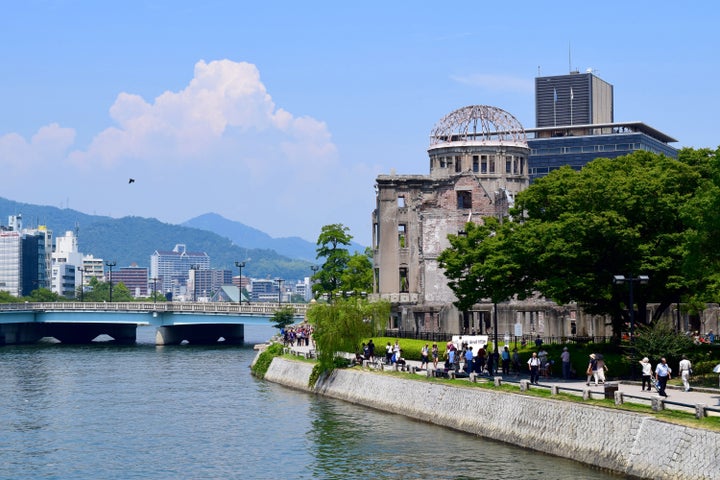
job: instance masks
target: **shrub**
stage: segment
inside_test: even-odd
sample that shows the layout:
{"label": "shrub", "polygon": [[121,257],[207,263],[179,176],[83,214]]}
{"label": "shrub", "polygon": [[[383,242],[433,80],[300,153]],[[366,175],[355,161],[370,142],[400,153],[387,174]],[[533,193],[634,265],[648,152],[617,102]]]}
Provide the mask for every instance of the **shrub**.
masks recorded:
{"label": "shrub", "polygon": [[251,373],[258,378],[263,379],[273,359],[278,356],[282,355],[283,351],[283,345],[279,343],[273,343],[268,348],[261,352],[251,369]]}

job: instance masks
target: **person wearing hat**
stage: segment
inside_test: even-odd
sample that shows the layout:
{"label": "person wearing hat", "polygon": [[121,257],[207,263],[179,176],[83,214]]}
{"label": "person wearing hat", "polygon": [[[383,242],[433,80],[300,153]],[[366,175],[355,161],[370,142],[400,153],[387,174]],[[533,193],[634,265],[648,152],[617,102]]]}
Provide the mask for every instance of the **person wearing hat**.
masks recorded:
{"label": "person wearing hat", "polygon": [[567,347],[564,347],[561,355],[562,367],[562,371],[563,379],[568,380],[570,377],[571,368],[570,361],[570,355]]}
{"label": "person wearing hat", "polygon": [[595,382],[595,386],[598,386],[598,379],[599,381],[597,369],[598,368],[596,356],[594,353],[589,355],[590,361],[587,370],[587,378],[586,385],[589,386],[590,384],[590,380],[594,377]]}
{"label": "person wearing hat", "polygon": [[651,391],[652,371],[652,367],[647,357],[645,357],[639,362],[642,369],[642,386],[641,391],[645,391],[645,386],[647,382],[647,391]]}

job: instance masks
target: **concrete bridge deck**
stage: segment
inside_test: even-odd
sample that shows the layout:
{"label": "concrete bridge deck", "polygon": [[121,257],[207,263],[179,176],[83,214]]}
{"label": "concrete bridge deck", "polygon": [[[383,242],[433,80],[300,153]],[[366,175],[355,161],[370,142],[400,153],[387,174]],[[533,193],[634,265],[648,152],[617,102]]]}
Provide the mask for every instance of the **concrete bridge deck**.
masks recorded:
{"label": "concrete bridge deck", "polygon": [[100,335],[108,335],[120,343],[135,343],[137,326],[153,326],[157,327],[156,344],[177,344],[185,341],[196,344],[215,343],[220,339],[230,343],[242,343],[244,339],[244,324],[267,325],[277,309],[291,307],[297,320],[303,320],[307,308],[307,304],[277,304],[261,303],[240,305],[227,303],[177,302],[146,303],[142,302],[93,303],[89,302],[57,302],[29,303],[0,304],[0,344],[34,343],[45,337],[52,337],[64,343],[89,343]]}

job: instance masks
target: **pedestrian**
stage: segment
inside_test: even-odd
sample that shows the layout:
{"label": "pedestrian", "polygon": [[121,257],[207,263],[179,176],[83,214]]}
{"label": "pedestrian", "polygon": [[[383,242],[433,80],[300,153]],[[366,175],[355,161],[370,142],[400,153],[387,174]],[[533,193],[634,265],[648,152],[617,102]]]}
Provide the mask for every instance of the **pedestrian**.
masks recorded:
{"label": "pedestrian", "polygon": [[604,384],[605,382],[605,373],[609,370],[604,361],[604,357],[600,354],[597,354],[597,371],[598,379],[599,383]]}
{"label": "pedestrian", "polygon": [[431,353],[433,361],[434,369],[437,369],[438,360],[439,356],[439,351],[438,347],[436,343],[434,343],[431,350]]}
{"label": "pedestrian", "polygon": [[505,346],[502,352],[501,357],[502,367],[502,371],[503,375],[509,375],[510,363],[511,358],[510,356],[509,347]]}
{"label": "pedestrian", "polygon": [[486,364],[488,375],[488,376],[492,376],[494,375],[495,367],[494,362],[495,356],[494,358],[494,353],[490,353],[487,358]]}
{"label": "pedestrian", "polygon": [[469,346],[466,351],[465,354],[465,370],[468,375],[472,372],[473,364],[473,355],[472,348],[473,347]]}
{"label": "pedestrian", "polygon": [[594,376],[595,386],[598,386],[598,369],[596,356],[594,353],[589,355],[590,361],[587,370],[587,376],[586,385],[588,386],[590,385],[590,381]]}
{"label": "pedestrian", "polygon": [[570,355],[567,347],[564,347],[561,355],[562,367],[562,371],[563,379],[568,380],[570,377]]}
{"label": "pedestrian", "polygon": [[540,361],[538,357],[536,352],[532,352],[532,357],[527,361],[530,373],[530,383],[538,385],[539,373]]}
{"label": "pedestrian", "polygon": [[684,391],[687,392],[691,390],[689,383],[689,378],[692,372],[692,367],[691,362],[687,359],[686,355],[683,355],[681,360],[679,364],[679,370],[684,388]]}
{"label": "pedestrian", "polygon": [[370,339],[368,343],[369,360],[374,363],[375,357],[375,344],[374,344],[372,339]]}
{"label": "pedestrian", "polygon": [[650,391],[652,386],[651,382],[652,380],[652,367],[647,357],[644,357],[640,362],[642,370],[642,386],[641,391],[645,391],[645,386],[647,382],[647,391]]}
{"label": "pedestrian", "polygon": [[429,357],[429,348],[428,344],[426,344],[422,347],[421,352],[421,364],[420,368],[426,368],[428,367]]}
{"label": "pedestrian", "polygon": [[668,396],[665,391],[667,383],[671,378],[671,368],[668,366],[665,358],[661,358],[660,363],[658,363],[656,367],[655,372],[656,379],[658,383],[658,394],[664,397]]}
{"label": "pedestrian", "polygon": [[392,362],[393,350],[392,346],[390,342],[387,342],[386,349],[385,363],[389,366]]}
{"label": "pedestrian", "polygon": [[519,377],[521,370],[521,363],[519,354],[517,348],[513,348],[512,358],[513,367],[516,375],[514,376]]}

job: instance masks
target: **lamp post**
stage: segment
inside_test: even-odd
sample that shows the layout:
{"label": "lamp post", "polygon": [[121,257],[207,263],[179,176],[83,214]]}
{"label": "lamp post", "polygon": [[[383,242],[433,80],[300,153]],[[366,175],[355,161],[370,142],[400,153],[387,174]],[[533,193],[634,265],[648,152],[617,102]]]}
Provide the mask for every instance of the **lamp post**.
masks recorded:
{"label": "lamp post", "polygon": [[154,277],[151,279],[153,282],[153,303],[156,303],[157,299],[157,287],[156,289],[157,282],[159,279],[160,278]]}
{"label": "lamp post", "polygon": [[80,301],[84,303],[84,271],[85,273],[84,267],[80,267],[79,270],[81,278],[80,291]]}
{"label": "lamp post", "polygon": [[282,287],[283,279],[279,278],[275,278],[278,283],[279,292],[278,293],[278,305],[280,308],[282,301]]}
{"label": "lamp post", "polygon": [[112,303],[113,282],[112,277],[112,270],[114,266],[118,263],[114,260],[115,261],[107,261],[106,260],[105,265],[109,267],[109,302]]}
{"label": "lamp post", "polygon": [[238,301],[241,306],[242,304],[242,268],[245,267],[245,262],[237,261],[235,261],[235,266],[238,267],[239,271],[238,288]]}
{"label": "lamp post", "polygon": [[310,283],[310,286],[312,298],[315,298],[315,295],[313,291],[312,292],[315,281],[315,278],[314,278],[317,273],[318,269],[319,271],[319,266],[315,265],[313,265],[310,267],[313,272]]}

